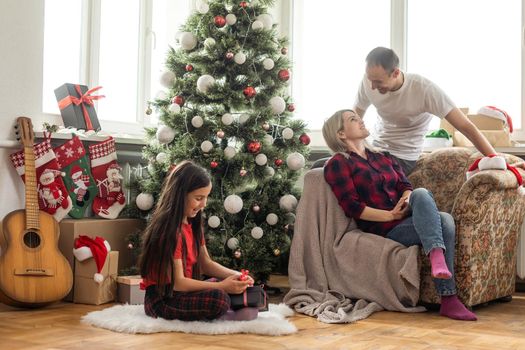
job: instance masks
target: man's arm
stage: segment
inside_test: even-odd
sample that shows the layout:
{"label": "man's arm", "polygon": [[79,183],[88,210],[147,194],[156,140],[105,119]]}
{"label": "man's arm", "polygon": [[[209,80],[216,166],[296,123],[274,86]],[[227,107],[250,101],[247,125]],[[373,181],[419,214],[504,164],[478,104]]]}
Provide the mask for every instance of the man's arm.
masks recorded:
{"label": "man's arm", "polygon": [[495,150],[485,137],[471,121],[457,108],[453,108],[445,117],[446,120],[466,137],[468,138],[477,149],[479,151],[485,156],[493,154],[497,154]]}

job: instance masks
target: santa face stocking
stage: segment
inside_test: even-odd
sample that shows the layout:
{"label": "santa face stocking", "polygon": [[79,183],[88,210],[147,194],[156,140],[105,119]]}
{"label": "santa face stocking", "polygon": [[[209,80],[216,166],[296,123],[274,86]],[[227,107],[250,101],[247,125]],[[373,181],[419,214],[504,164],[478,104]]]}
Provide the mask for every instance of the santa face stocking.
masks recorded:
{"label": "santa face stocking", "polygon": [[108,139],[100,143],[89,146],[89,150],[91,163],[91,170],[98,189],[98,194],[94,199],[92,207],[94,213],[99,216],[104,218],[111,219],[116,219],[125,205],[125,197],[122,188],[122,177],[120,173],[121,168],[117,163],[117,158],[114,139],[110,136]]}
{"label": "santa face stocking", "polygon": [[[63,182],[55,154],[50,144],[50,140],[47,139],[41,143],[34,145],[33,149],[35,154],[35,162],[39,208],[44,211],[54,216],[58,222],[72,209],[72,202],[68,194]],[[25,182],[25,159],[23,151],[19,151],[10,155],[11,160],[22,180]]]}
{"label": "santa face stocking", "polygon": [[92,202],[97,192],[96,184],[91,174],[89,166],[89,162],[84,146],[77,135],[69,141],[54,149],[60,169],[65,173],[63,180],[73,204],[73,207],[67,215],[78,219],[84,217],[85,210]]}

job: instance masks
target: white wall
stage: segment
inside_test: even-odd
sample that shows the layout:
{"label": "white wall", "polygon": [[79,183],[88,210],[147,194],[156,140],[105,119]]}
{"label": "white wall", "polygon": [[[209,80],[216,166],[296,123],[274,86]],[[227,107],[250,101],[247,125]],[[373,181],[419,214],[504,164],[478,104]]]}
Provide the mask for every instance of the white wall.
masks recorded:
{"label": "white wall", "polygon": [[0,23],[0,147],[0,176],[0,220],[10,211],[23,208],[24,202],[24,188],[9,160],[8,155],[13,152],[16,148],[5,148],[5,144],[14,144],[15,138],[13,128],[17,116],[24,115],[32,118],[34,126],[40,126],[44,119],[57,124],[56,118],[42,115],[41,111],[42,81],[43,34],[44,20],[44,1],[22,0],[1,0]]}

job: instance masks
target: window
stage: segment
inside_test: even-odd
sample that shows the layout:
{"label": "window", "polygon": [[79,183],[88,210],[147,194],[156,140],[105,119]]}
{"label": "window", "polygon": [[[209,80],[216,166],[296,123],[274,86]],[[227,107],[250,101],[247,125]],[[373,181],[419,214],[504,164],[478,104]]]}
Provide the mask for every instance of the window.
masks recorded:
{"label": "window", "polygon": [[[292,92],[296,109],[296,117],[307,121],[310,129],[320,129],[324,121],[339,109],[352,108],[359,84],[365,74],[365,58],[369,51],[377,46],[390,46],[390,0],[353,1],[341,0],[332,0],[329,6],[315,1],[295,1],[293,19],[293,81]],[[367,110],[365,121],[369,126],[375,119],[375,111],[372,107]]]}
{"label": "window", "polygon": [[523,80],[521,47],[522,3],[516,0],[502,2],[473,0],[456,1],[452,0],[434,0],[428,1],[408,0],[407,62],[407,70],[423,75],[436,83],[451,97],[458,107],[470,107],[470,113],[475,113],[481,106],[492,105],[505,110],[513,119],[514,129],[522,129],[521,111],[523,100],[521,86]]}
{"label": "window", "polygon": [[[116,131],[131,133],[142,133],[142,127],[156,121],[155,116],[146,116],[144,112],[148,102],[160,88],[158,77],[163,68],[169,46],[175,44],[175,34],[190,13],[192,0],[180,1],[158,0],[55,0],[45,2],[43,109],[45,113],[59,114],[54,92],[55,88],[67,82],[84,84],[91,88],[100,85],[104,88],[96,92],[107,97],[97,102],[97,113],[104,130],[109,132]],[[64,18],[63,13],[69,13]]]}

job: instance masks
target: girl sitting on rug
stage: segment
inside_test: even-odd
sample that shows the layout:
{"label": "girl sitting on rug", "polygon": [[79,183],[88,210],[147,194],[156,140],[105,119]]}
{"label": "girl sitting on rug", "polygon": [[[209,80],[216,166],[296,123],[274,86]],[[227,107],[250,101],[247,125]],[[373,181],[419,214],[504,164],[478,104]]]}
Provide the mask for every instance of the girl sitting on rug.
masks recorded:
{"label": "girl sitting on rug", "polygon": [[[146,290],[144,304],[145,312],[149,317],[190,321],[222,319],[227,320],[247,320],[256,319],[258,312],[258,308],[243,308],[236,311],[230,310],[230,298],[228,294],[240,294],[255,281],[249,276],[244,280],[240,280],[240,273],[225,267],[213,261],[208,254],[203,234],[202,210],[206,205],[212,186],[208,173],[202,168],[189,161],[185,161],[178,164],[166,178],[157,204],[144,234],[142,253],[139,264],[143,281],[141,288]],[[203,281],[199,278],[201,273],[218,279]]]}
{"label": "girl sitting on rug", "polygon": [[355,219],[358,227],[364,231],[380,235],[398,242],[406,246],[421,245],[430,259],[432,276],[438,293],[441,297],[440,314],[453,319],[464,320],[477,320],[476,315],[467,309],[458,298],[454,279],[455,225],[454,220],[450,214],[438,211],[432,194],[424,188],[413,189],[396,160],[387,153],[370,149],[364,140],[370,135],[362,120],[353,110],[342,110],[337,112],[324,123],[322,131],[325,141],[334,154],[324,167],[324,176],[336,197],[346,216]]}

